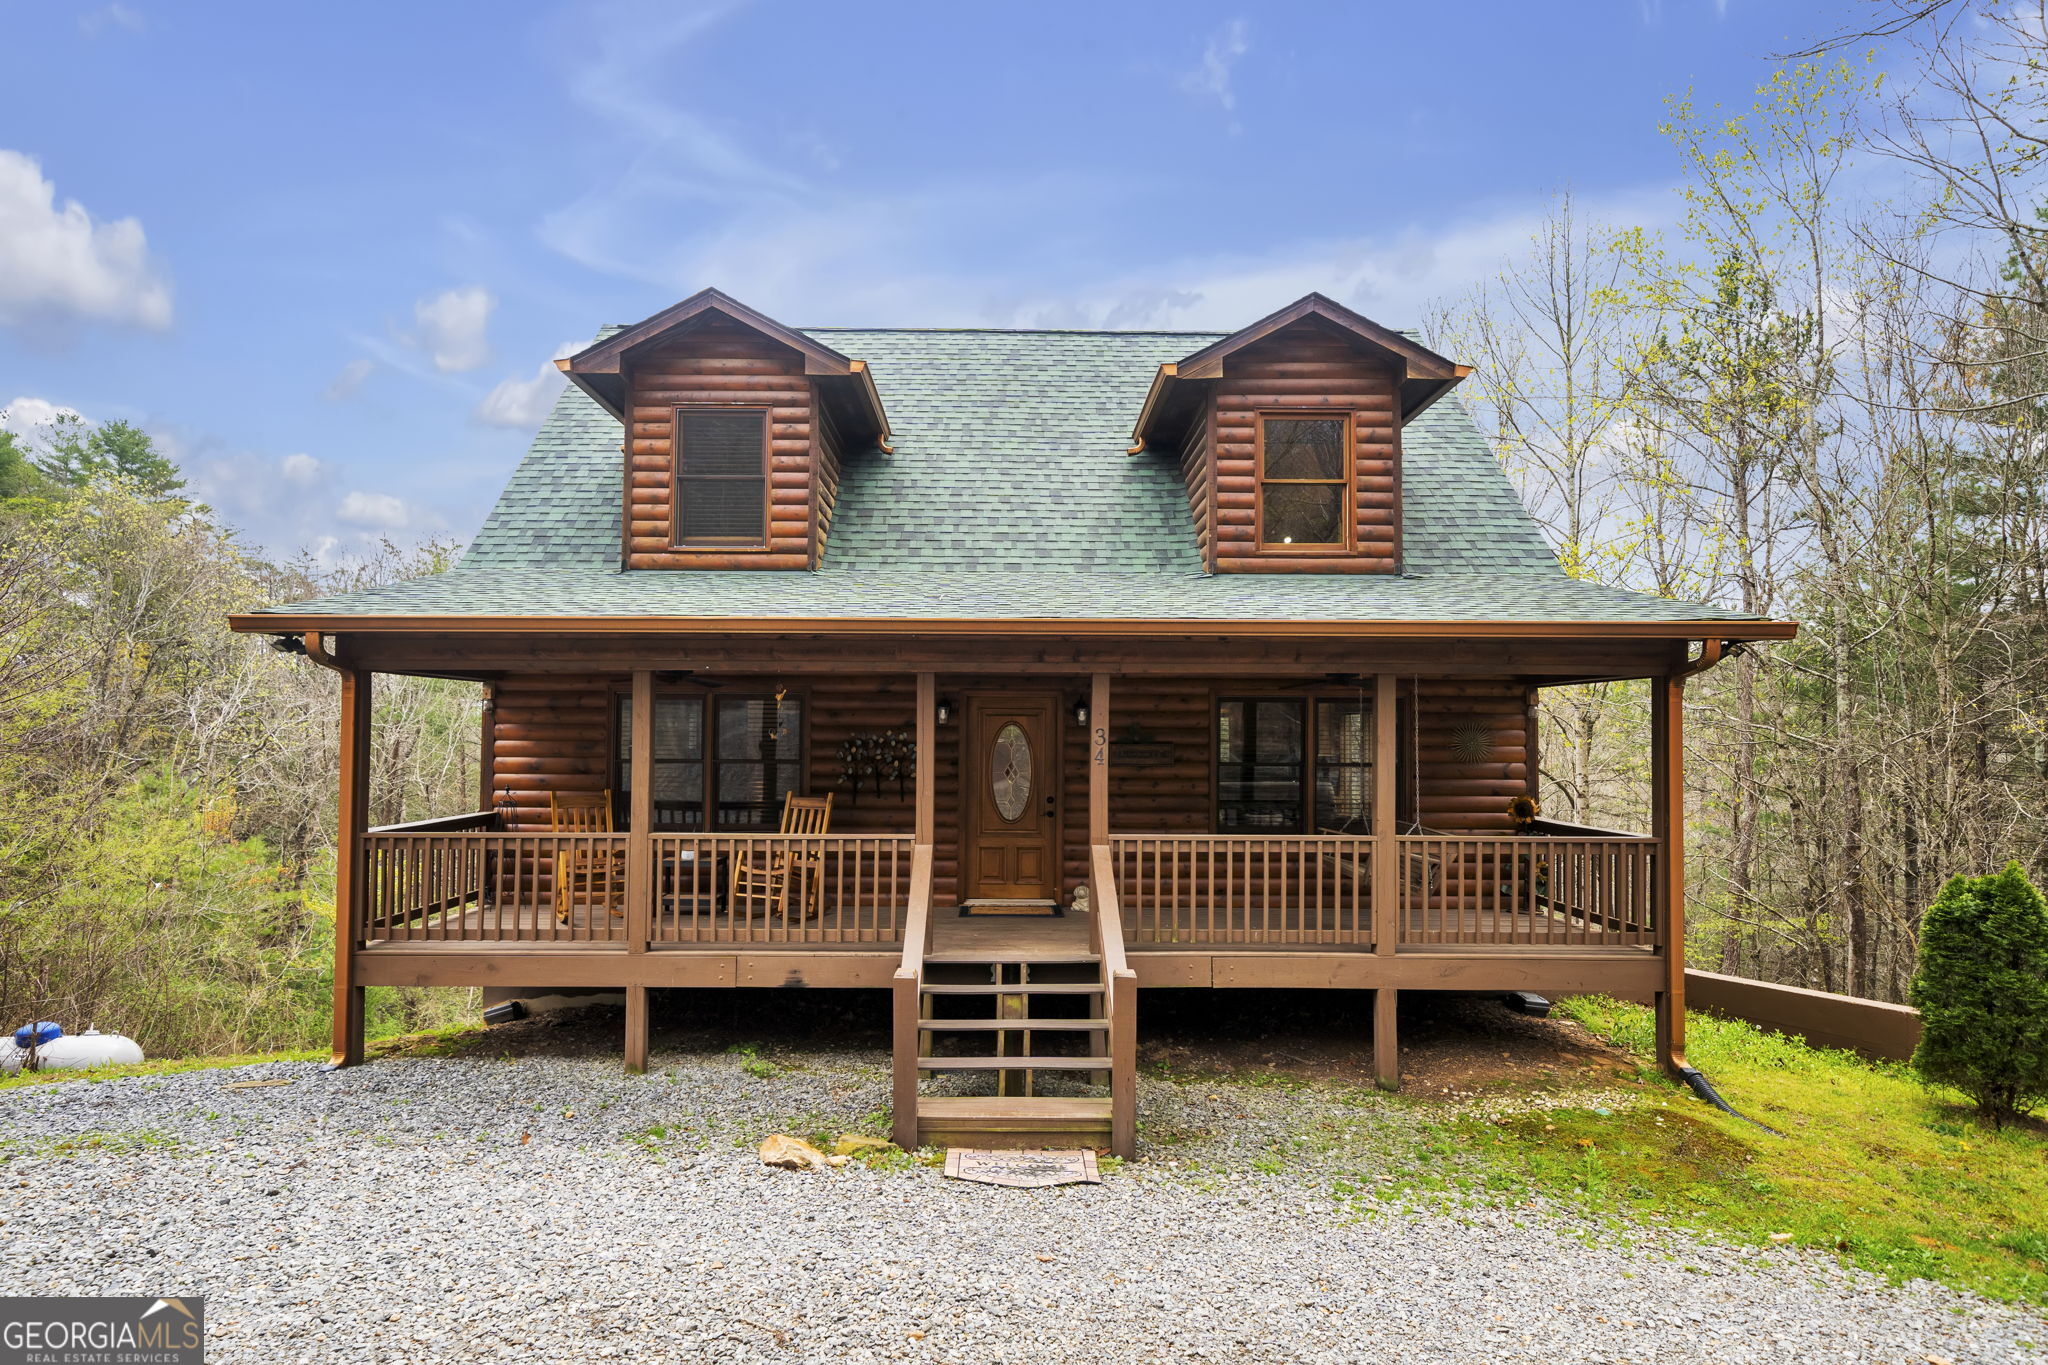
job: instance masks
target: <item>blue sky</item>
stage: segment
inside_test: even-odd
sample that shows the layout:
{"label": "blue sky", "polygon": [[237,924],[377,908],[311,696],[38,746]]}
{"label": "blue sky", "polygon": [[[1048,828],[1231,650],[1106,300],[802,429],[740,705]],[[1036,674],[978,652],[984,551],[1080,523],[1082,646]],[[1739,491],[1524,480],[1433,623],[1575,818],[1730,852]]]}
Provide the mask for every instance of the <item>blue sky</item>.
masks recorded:
{"label": "blue sky", "polygon": [[1174,3],[874,4],[167,3],[0,0],[0,316],[0,401],[22,429],[60,408],[144,424],[179,457],[199,492],[263,548],[337,555],[373,539],[472,534],[555,391],[550,357],[605,322],[634,320],[710,283],[790,324],[1234,327],[1316,288],[1396,326],[1498,267],[1564,185],[1602,217],[1651,224],[1671,218],[1674,160],[1656,129],[1666,95],[1693,86],[1702,101],[1744,105],[1776,53],[1841,26],[1849,0],[1496,0],[1458,5]]}

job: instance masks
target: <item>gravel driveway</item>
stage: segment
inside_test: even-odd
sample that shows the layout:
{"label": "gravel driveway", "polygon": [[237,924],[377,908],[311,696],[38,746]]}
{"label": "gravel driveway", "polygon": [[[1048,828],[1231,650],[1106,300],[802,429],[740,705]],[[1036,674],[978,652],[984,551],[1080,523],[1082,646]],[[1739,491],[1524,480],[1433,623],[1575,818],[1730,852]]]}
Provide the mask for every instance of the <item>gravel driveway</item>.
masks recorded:
{"label": "gravel driveway", "polygon": [[[1021,1192],[950,1182],[930,1168],[795,1174],[761,1168],[750,1148],[767,1131],[873,1127],[888,1091],[880,1053],[812,1054],[774,1076],[742,1057],[655,1055],[655,1073],[624,1077],[613,1058],[391,1059],[339,1074],[296,1063],[0,1092],[0,1249],[13,1293],[204,1294],[214,1361],[402,1362],[480,1360],[1067,1362],[1071,1361],[1900,1362],[2048,1361],[2048,1323],[1921,1282],[1899,1290],[1806,1253],[1715,1248],[1673,1234],[1600,1232],[1538,1207],[1402,1211],[1331,1199],[1332,1174],[1371,1188],[1370,1143],[1334,1154],[1293,1140],[1310,1131],[1406,1139],[1413,1111],[1365,1092],[1146,1081],[1147,1159],[1096,1186]],[[273,1078],[291,1085],[228,1091],[228,1082]]]}

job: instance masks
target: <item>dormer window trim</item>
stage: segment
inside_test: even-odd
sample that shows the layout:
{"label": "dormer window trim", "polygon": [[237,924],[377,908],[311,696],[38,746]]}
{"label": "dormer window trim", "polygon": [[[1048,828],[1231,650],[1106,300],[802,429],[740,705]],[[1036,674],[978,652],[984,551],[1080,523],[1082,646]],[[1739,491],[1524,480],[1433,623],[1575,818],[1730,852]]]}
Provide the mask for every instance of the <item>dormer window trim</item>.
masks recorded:
{"label": "dormer window trim", "polygon": [[[1325,408],[1269,408],[1256,412],[1255,495],[1255,545],[1260,556],[1324,556],[1353,553],[1357,547],[1355,504],[1357,479],[1354,410]],[[1269,422],[1317,420],[1338,423],[1340,444],[1338,477],[1317,479],[1279,478],[1269,476],[1267,444]],[[1336,540],[1311,542],[1269,538],[1267,518],[1268,487],[1336,487],[1339,491],[1337,515],[1339,536]]]}
{"label": "dormer window trim", "polygon": [[[760,405],[682,404],[672,409],[670,480],[670,545],[673,550],[739,553],[768,552],[773,511],[773,488],[772,413]],[[688,447],[683,434],[687,415],[708,413],[726,416],[750,416],[757,419],[760,433],[760,460],[757,473],[686,473]],[[760,486],[760,518],[758,531],[744,536],[684,535],[686,483],[742,483],[757,479]]]}

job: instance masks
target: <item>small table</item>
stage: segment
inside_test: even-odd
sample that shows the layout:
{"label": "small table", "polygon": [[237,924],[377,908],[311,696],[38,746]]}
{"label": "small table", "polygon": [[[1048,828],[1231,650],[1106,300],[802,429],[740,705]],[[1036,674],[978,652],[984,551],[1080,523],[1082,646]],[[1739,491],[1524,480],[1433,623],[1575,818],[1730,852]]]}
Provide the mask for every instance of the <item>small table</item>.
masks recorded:
{"label": "small table", "polygon": [[726,854],[713,854],[708,879],[697,866],[698,855],[695,850],[686,849],[662,855],[659,860],[659,902],[664,911],[677,912],[687,903],[693,911],[707,909],[715,913],[725,902],[729,886],[729,876]]}

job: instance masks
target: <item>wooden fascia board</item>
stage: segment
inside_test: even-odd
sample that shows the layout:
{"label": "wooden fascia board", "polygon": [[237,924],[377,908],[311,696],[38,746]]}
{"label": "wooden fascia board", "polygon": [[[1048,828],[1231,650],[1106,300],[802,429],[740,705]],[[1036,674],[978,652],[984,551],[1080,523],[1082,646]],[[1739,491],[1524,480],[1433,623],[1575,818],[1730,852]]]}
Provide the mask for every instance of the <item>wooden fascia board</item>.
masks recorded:
{"label": "wooden fascia board", "polygon": [[555,362],[571,383],[584,392],[606,412],[623,423],[625,419],[623,403],[608,397],[598,386],[591,376],[580,374],[570,369],[570,360],[559,359]]}
{"label": "wooden fascia board", "polygon": [[893,434],[877,387],[870,369],[865,361],[856,359],[849,362],[851,374],[859,386],[859,390],[871,412],[877,434],[875,438],[876,445],[885,453],[893,453]]}
{"label": "wooden fascia board", "polygon": [[846,375],[852,373],[853,360],[713,289],[706,289],[568,358],[566,373],[618,374],[624,354],[688,322],[706,311],[716,311],[803,354],[806,375]]}
{"label": "wooden fascia board", "polygon": [[1146,449],[1153,420],[1163,406],[1178,377],[1178,369],[1174,363],[1160,365],[1155,374],[1133,429],[1132,442],[1127,454],[1140,454]]}
{"label": "wooden fascia board", "polygon": [[1472,367],[1465,365],[1455,367],[1457,372],[1454,377],[1438,382],[1421,398],[1412,405],[1404,404],[1401,415],[1402,426],[1433,405],[1471,373]]}
{"label": "wooden fascia board", "polygon": [[1788,621],[1603,622],[1572,621],[1434,621],[1175,619],[763,618],[623,616],[576,616],[343,615],[246,613],[229,616],[230,627],[237,632],[281,634],[362,632],[459,634],[469,632],[554,634],[801,635],[862,637],[875,635],[980,636],[1424,639],[1461,636],[1509,639],[1655,639],[1739,641],[1794,638],[1798,625]]}
{"label": "wooden fascia board", "polygon": [[1456,380],[1469,372],[1469,367],[1462,367],[1397,331],[1387,328],[1320,294],[1312,294],[1184,358],[1178,365],[1182,379],[1218,378],[1224,373],[1223,362],[1232,353],[1314,314],[1403,359],[1406,377]]}

